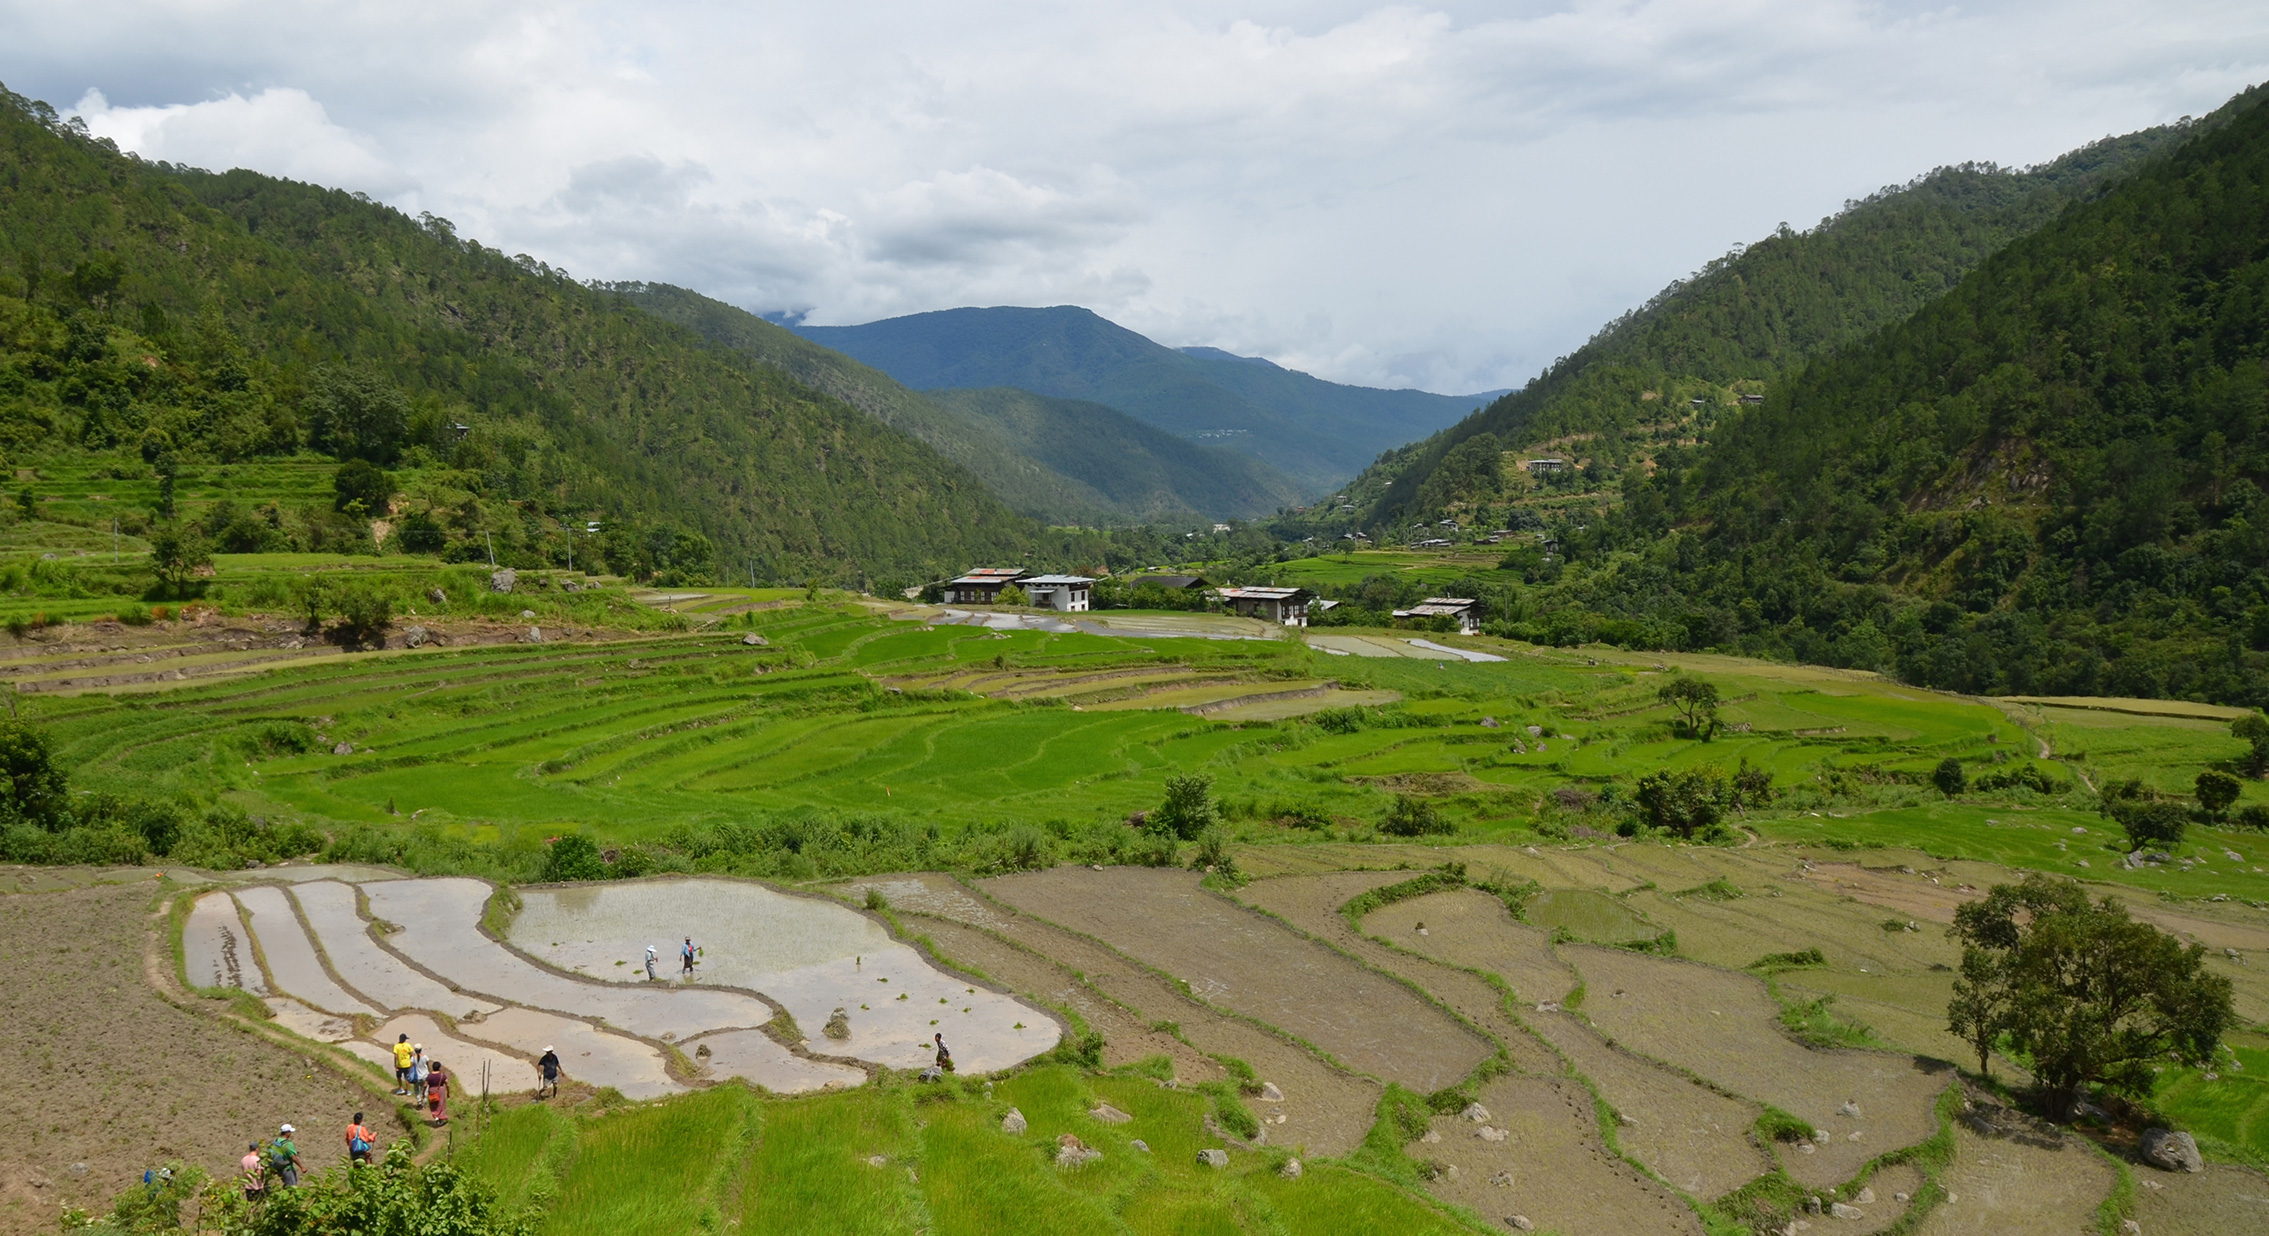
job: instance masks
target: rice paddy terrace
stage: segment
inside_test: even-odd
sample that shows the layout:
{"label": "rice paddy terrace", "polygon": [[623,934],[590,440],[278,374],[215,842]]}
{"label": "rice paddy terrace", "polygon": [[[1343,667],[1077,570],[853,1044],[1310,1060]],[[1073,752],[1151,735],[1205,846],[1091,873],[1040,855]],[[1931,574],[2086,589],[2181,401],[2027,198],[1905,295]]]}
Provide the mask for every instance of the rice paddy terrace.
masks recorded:
{"label": "rice paddy terrace", "polygon": [[[1533,649],[1487,640],[1336,631],[1317,640],[1175,637],[1169,615],[1147,630],[1039,629],[938,612],[708,590],[662,598],[692,629],[633,638],[354,653],[125,694],[56,690],[18,700],[53,735],[82,788],[163,791],[314,825],[334,837],[326,861],[227,873],[174,870],[175,976],[212,1006],[376,1086],[382,1046],[401,1032],[524,1089],[536,1051],[558,1045],[577,1083],[558,1103],[513,1099],[454,1133],[454,1155],[512,1200],[541,1206],[545,1230],[856,1232],[1777,1231],[2067,1232],[2269,1230],[2269,838],[2201,825],[2162,862],[2132,865],[2091,788],[2134,776],[2170,794],[2241,750],[2223,710],[2149,701],[1962,700],[1849,673],[1707,658]],[[1975,1059],[1945,1031],[1954,909],[2027,868],[2078,876],[2208,953],[2236,987],[2241,1025],[2213,1070],[2165,1072],[2152,1102],[2215,1160],[2197,1176],[2127,1164],[2118,1138],[2041,1125],[1950,1062]],[[1744,764],[1771,772],[1781,793],[1707,845],[1618,835],[1619,795],[1644,771]],[[1197,870],[1126,824],[1183,771],[1209,775],[1234,876]],[[1723,729],[1709,742],[1681,735],[1654,691],[1673,671],[1718,685]],[[615,880],[543,883],[547,838],[588,834]],[[1401,838],[1380,828],[1398,797],[1429,806],[1445,830]],[[912,1080],[930,1033],[946,1033],[962,1072],[937,1084]],[[675,941],[690,933],[705,950],[695,983],[671,982]],[[1982,786],[1949,798],[1925,774],[1951,756]],[[25,870],[16,899],[94,878]],[[664,981],[644,977],[646,945],[661,945]]]}

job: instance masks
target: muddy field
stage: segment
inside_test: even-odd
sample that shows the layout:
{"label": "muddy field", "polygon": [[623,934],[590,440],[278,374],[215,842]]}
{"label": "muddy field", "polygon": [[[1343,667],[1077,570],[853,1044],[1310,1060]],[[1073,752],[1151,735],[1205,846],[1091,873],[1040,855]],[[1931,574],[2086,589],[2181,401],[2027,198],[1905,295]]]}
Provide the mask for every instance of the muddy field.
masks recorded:
{"label": "muddy field", "polygon": [[0,989],[0,1035],[17,1067],[14,1082],[0,1093],[0,1232],[53,1232],[62,1206],[98,1207],[146,1169],[177,1158],[217,1171],[231,1171],[246,1142],[273,1134],[282,1121],[300,1126],[302,1152],[317,1166],[341,1157],[336,1138],[359,1107],[384,1142],[397,1131],[390,1103],[343,1075],[247,1032],[235,1030],[165,1002],[154,988],[144,948],[160,925],[152,916],[156,884],[144,882],[0,896],[0,953],[15,962],[15,978]]}
{"label": "muddy field", "polygon": [[[1188,984],[1197,998],[1274,1025],[1319,1047],[1351,1068],[1425,1092],[1456,1083],[1494,1048],[1398,982],[1199,887],[1195,873],[1121,867],[1097,872],[1074,867],[989,879],[980,886],[1008,906],[1094,937]],[[1163,922],[1177,925],[1172,933],[1158,930]]]}
{"label": "muddy field", "polygon": [[1927,1236],[1977,1233],[1982,1236],[2064,1236],[2094,1230],[2095,1210],[2115,1184],[2116,1170],[2082,1140],[2061,1135],[2020,1114],[1977,1100],[1965,1118],[1956,1122],[1956,1160],[1940,1179],[1947,1196],[1917,1230]]}
{"label": "muddy field", "polygon": [[1444,1168],[1431,1187],[1437,1197],[1472,1209],[1517,1231],[1511,1217],[1521,1216],[1540,1231],[1699,1235],[1703,1230],[1693,1211],[1670,1191],[1615,1156],[1599,1137],[1589,1091],[1570,1079],[1503,1078],[1483,1088],[1479,1100],[1487,1119],[1456,1115],[1435,1118],[1428,1135],[1439,1140],[1411,1144],[1408,1153]]}

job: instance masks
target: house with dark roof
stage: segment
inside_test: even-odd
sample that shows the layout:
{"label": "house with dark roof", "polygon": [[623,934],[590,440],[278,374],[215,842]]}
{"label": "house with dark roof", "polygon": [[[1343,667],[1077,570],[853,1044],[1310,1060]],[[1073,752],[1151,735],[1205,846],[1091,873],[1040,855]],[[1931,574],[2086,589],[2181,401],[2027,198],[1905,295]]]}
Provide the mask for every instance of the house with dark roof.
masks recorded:
{"label": "house with dark roof", "polygon": [[1398,619],[1447,617],[1455,622],[1459,633],[1470,635],[1478,633],[1480,626],[1479,606],[1477,600],[1468,598],[1428,597],[1420,604],[1404,610],[1393,610],[1392,616]]}
{"label": "house with dark roof", "polygon": [[1308,623],[1309,605],[1316,595],[1308,589],[1295,587],[1222,587],[1215,592],[1229,612],[1289,626],[1305,627]]}
{"label": "house with dark roof", "polygon": [[995,604],[1003,588],[1027,578],[1028,572],[1022,568],[976,568],[962,576],[946,582],[941,588],[941,601],[946,604],[965,604],[988,605]]}

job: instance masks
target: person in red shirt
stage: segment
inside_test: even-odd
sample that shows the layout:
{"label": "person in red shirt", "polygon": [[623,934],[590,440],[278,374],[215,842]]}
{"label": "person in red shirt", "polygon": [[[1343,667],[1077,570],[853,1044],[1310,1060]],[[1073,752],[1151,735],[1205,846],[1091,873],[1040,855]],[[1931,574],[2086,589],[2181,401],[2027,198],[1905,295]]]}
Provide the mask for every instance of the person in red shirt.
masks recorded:
{"label": "person in red shirt", "polygon": [[440,1062],[436,1060],[429,1064],[427,1083],[427,1102],[430,1119],[437,1125],[446,1123],[448,1119],[446,1105],[450,1078]]}
{"label": "person in red shirt", "polygon": [[374,1148],[374,1135],[363,1123],[365,1113],[357,1112],[345,1135],[350,1164],[368,1165]]}
{"label": "person in red shirt", "polygon": [[248,1152],[240,1162],[242,1188],[247,1201],[257,1201],[264,1197],[265,1190],[264,1173],[265,1166],[258,1142],[248,1143]]}

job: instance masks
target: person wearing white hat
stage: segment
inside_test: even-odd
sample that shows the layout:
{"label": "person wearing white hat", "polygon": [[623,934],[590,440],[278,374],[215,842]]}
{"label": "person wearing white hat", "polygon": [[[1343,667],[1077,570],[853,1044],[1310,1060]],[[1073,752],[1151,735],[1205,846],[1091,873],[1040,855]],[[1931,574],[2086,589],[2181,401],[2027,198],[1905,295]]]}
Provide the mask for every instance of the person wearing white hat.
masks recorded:
{"label": "person wearing white hat", "polygon": [[299,1153],[293,1140],[294,1126],[289,1123],[283,1123],[276,1138],[272,1141],[269,1151],[271,1169],[284,1187],[296,1187],[299,1181]]}
{"label": "person wearing white hat", "polygon": [[539,1083],[536,1089],[536,1098],[544,1097],[544,1091],[548,1086],[553,1097],[557,1095],[561,1065],[554,1048],[547,1044],[537,1064],[539,1071]]}

